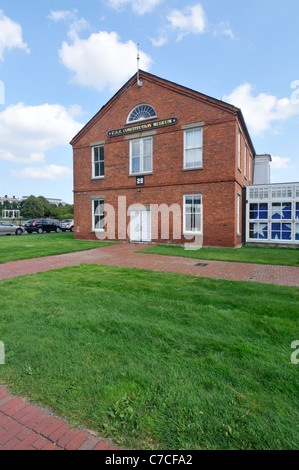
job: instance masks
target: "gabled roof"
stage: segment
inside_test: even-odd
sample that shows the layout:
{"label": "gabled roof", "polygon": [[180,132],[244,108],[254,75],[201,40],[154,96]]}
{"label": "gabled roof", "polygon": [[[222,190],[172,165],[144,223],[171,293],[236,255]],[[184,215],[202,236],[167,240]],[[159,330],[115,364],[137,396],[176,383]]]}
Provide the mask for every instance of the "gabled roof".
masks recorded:
{"label": "gabled roof", "polygon": [[[191,89],[154,75],[144,71],[139,70],[139,80],[146,80],[172,90],[177,93],[180,93],[216,107],[234,115],[238,116],[241,125],[248,141],[255,154],[254,147],[249,133],[241,110],[233,105]],[[104,115],[123,94],[125,94],[128,89],[137,83],[137,73],[135,73],[117,92],[99,111],[74,137],[69,144],[73,145]]]}

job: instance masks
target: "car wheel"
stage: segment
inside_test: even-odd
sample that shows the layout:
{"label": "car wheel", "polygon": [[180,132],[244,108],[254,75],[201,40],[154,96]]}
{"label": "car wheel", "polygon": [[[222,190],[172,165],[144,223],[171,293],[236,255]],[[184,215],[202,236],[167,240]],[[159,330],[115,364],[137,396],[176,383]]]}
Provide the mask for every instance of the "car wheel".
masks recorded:
{"label": "car wheel", "polygon": [[74,227],[71,227],[70,231],[73,232],[74,232]]}
{"label": "car wheel", "polygon": [[61,231],[61,230],[58,226],[56,229],[56,233],[60,233]]}
{"label": "car wheel", "polygon": [[37,232],[40,234],[44,233],[43,232],[42,228],[38,228]]}
{"label": "car wheel", "polygon": [[17,229],[16,231],[16,235],[21,235],[22,233],[22,229]]}

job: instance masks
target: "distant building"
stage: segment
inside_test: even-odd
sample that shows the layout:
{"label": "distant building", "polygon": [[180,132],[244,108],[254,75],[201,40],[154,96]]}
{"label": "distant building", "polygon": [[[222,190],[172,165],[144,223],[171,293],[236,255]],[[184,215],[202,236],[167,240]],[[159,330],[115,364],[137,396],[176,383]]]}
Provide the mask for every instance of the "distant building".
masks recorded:
{"label": "distant building", "polygon": [[22,199],[16,198],[14,195],[12,198],[7,196],[6,194],[4,197],[0,197],[0,203],[8,202],[11,203],[15,202],[18,203],[22,202]]}
{"label": "distant building", "polygon": [[253,179],[253,184],[270,184],[270,164],[269,164],[272,160],[271,156],[267,154],[263,154],[265,155],[256,155],[255,158],[254,168]]}

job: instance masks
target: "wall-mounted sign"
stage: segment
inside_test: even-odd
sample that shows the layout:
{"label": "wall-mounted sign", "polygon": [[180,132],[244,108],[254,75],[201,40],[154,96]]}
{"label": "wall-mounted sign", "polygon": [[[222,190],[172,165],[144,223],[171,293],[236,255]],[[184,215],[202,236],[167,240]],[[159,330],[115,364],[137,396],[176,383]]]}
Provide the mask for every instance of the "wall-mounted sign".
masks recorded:
{"label": "wall-mounted sign", "polygon": [[107,133],[109,137],[114,137],[133,133],[143,131],[151,130],[163,127],[174,125],[178,123],[178,118],[174,117],[170,118],[153,122],[141,124],[136,124],[132,126],[119,129],[112,130]]}
{"label": "wall-mounted sign", "polygon": [[145,180],[144,176],[140,176],[136,177],[136,185],[144,185]]}

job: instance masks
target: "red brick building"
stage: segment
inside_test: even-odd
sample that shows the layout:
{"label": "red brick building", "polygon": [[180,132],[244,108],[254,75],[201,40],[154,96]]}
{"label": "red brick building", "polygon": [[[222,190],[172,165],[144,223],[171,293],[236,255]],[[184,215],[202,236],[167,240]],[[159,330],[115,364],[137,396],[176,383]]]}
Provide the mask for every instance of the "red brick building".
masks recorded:
{"label": "red brick building", "polygon": [[242,243],[243,232],[242,215],[242,189],[252,182],[255,151],[240,109],[221,101],[145,72],[141,71],[129,80],[72,140],[74,160],[74,199],[75,237],[79,239],[95,239],[99,237],[118,240],[184,244],[195,237],[206,246],[236,247]]}

